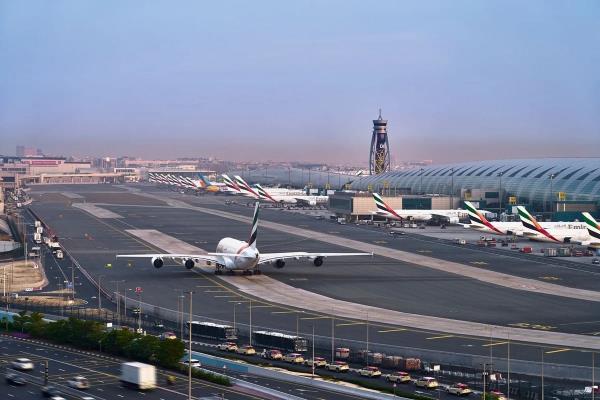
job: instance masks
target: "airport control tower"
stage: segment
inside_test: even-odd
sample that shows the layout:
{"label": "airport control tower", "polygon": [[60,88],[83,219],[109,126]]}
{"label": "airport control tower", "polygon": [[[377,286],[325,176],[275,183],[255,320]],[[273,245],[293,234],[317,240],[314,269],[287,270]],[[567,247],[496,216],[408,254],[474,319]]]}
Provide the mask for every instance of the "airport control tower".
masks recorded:
{"label": "airport control tower", "polygon": [[370,174],[379,174],[390,170],[390,158],[389,145],[387,131],[387,120],[383,120],[381,114],[381,108],[379,111],[379,117],[377,120],[373,120],[373,130],[371,144],[370,148],[369,167]]}

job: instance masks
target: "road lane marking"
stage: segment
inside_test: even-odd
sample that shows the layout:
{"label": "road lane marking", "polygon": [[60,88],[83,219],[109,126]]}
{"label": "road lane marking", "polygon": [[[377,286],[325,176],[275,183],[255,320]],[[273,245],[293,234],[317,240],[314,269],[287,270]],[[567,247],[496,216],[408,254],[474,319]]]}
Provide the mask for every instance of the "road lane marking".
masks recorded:
{"label": "road lane marking", "polygon": [[426,340],[435,340],[439,339],[450,338],[454,337],[454,335],[443,335],[439,336],[427,337]]}
{"label": "road lane marking", "polygon": [[309,317],[299,318],[302,320],[312,320],[325,319],[329,319],[332,317],[326,316],[317,316],[315,317]]}
{"label": "road lane marking", "polygon": [[405,331],[408,329],[404,328],[393,328],[395,329],[390,329],[378,330],[378,333],[385,333],[398,332]]}
{"label": "road lane marking", "polygon": [[270,313],[272,314],[287,314],[296,313],[298,312],[293,310],[291,311],[274,311]]}
{"label": "road lane marking", "polygon": [[230,298],[239,297],[241,296],[235,295],[216,295],[212,297],[217,298]]}
{"label": "road lane marking", "polygon": [[489,347],[493,346],[502,345],[510,343],[509,341],[504,341],[500,342],[497,342],[485,344],[481,345],[484,347]]}
{"label": "road lane marking", "polygon": [[544,352],[547,354],[551,354],[565,352],[573,350],[569,348],[562,348],[564,349],[560,349]]}
{"label": "road lane marking", "polygon": [[348,323],[336,324],[336,327],[350,326],[357,325],[363,325],[367,323],[363,322],[351,322],[353,323]]}

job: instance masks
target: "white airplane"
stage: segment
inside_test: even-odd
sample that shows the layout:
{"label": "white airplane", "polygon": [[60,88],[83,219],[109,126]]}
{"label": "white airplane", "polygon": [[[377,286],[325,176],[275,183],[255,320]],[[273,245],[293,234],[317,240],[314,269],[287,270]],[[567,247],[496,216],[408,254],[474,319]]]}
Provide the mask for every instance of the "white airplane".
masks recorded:
{"label": "white airplane", "polygon": [[372,193],[377,209],[378,210],[372,213],[392,219],[403,220],[428,221],[435,217],[439,217],[447,220],[451,223],[458,223],[460,218],[467,217],[468,213],[464,210],[423,210],[405,209],[395,210],[385,203],[381,196],[377,193]]}
{"label": "white airplane", "polygon": [[581,245],[587,246],[596,249],[600,249],[600,224],[592,217],[590,213],[586,212],[582,212],[584,219],[587,226],[588,233],[590,237],[590,240],[580,242]]}
{"label": "white airplane", "polygon": [[524,228],[521,222],[490,222],[485,216],[483,212],[479,210],[469,201],[464,201],[465,207],[468,213],[469,217],[471,223],[464,226],[467,228],[474,229],[481,232],[500,235],[513,235],[522,236]]}
{"label": "white airplane", "polygon": [[540,223],[522,206],[517,206],[518,214],[523,225],[526,229],[523,230],[523,236],[537,241],[559,243],[582,242],[589,241],[591,238],[588,232],[588,225],[584,222],[548,222]]}
{"label": "white airplane", "polygon": [[115,257],[128,259],[135,258],[150,258],[152,265],[156,268],[161,268],[164,264],[164,259],[171,259],[178,263],[182,264],[188,269],[192,269],[198,263],[203,261],[210,265],[215,265],[215,274],[222,274],[224,270],[232,274],[237,270],[250,274],[260,274],[259,265],[264,264],[274,264],[276,268],[284,268],[287,259],[306,259],[311,260],[316,267],[321,266],[326,257],[363,256],[372,255],[372,253],[331,253],[319,252],[315,253],[301,252],[260,253],[256,246],[259,208],[258,201],[255,206],[250,237],[247,242],[228,237],[220,240],[214,253],[200,254],[176,254],[172,253],[158,254],[139,254],[119,255]]}

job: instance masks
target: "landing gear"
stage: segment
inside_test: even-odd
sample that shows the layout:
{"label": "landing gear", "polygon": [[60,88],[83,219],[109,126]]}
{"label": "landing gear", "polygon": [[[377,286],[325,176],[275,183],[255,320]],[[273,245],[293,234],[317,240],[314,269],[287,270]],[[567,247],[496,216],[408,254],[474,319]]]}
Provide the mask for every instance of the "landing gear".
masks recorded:
{"label": "landing gear", "polygon": [[254,275],[262,275],[262,271],[260,269],[256,269],[252,271]]}
{"label": "landing gear", "polygon": [[215,272],[214,270],[215,275],[222,275],[223,273],[224,266],[220,264],[216,264],[215,267]]}
{"label": "landing gear", "polygon": [[230,269],[228,271],[227,269],[227,274],[231,276],[235,275],[235,271]]}

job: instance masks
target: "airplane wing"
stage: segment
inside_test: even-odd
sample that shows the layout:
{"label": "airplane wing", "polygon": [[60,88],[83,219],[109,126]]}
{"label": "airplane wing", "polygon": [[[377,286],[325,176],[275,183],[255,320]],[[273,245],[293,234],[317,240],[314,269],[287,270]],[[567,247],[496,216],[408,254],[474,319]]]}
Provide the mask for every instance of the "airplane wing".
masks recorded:
{"label": "airplane wing", "polygon": [[297,252],[289,252],[285,253],[260,253],[258,264],[269,263],[277,260],[294,259],[308,258],[312,259],[321,258],[333,257],[354,256],[372,256],[374,253],[319,253]]}

